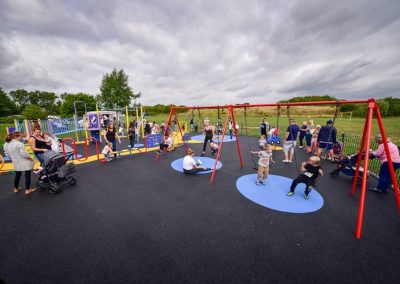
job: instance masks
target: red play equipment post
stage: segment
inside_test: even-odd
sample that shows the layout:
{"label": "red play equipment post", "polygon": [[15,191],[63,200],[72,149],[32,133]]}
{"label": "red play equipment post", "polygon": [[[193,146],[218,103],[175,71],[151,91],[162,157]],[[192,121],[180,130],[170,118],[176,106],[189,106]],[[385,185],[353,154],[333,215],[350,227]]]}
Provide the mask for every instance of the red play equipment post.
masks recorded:
{"label": "red play equipment post", "polygon": [[[290,103],[290,106],[306,106],[329,105],[354,104],[367,104],[368,110],[367,116],[365,122],[355,174],[352,184],[351,196],[354,196],[356,191],[356,185],[360,170],[363,154],[364,154],[363,174],[362,181],[360,199],[356,229],[356,236],[359,240],[361,236],[364,212],[369,160],[371,135],[372,119],[374,113],[375,113],[379,127],[388,161],[391,178],[394,186],[395,196],[399,212],[400,214],[400,199],[399,186],[396,179],[391,157],[387,142],[387,138],[378,106],[373,98],[367,100],[330,101],[308,102],[296,102]],[[228,115],[225,122],[224,131],[222,138],[223,142],[224,135],[229,117],[231,117],[235,133],[238,154],[241,168],[243,165],[243,161],[241,153],[240,146],[234,113],[235,108],[269,107],[280,107],[284,106],[289,107],[289,103],[277,103],[273,104],[262,104],[244,105],[206,106],[182,107],[171,107],[171,110],[168,124],[170,124],[171,118],[174,112],[178,109],[207,109],[228,108]],[[216,166],[222,150],[222,141],[220,143],[210,182],[213,183],[216,170]]]}

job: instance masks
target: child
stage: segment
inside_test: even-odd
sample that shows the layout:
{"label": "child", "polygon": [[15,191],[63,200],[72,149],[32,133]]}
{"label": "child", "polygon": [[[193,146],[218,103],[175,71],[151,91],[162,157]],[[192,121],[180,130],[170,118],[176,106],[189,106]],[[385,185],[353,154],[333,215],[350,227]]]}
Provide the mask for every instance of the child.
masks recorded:
{"label": "child", "polygon": [[313,132],[311,141],[311,145],[310,149],[307,150],[308,153],[311,153],[316,154],[317,150],[319,149],[318,144],[318,140],[317,142],[319,132],[321,128],[321,126],[319,125],[317,125]]}
{"label": "child", "polygon": [[172,151],[173,149],[174,136],[172,131],[170,131],[168,137],[169,138],[164,139],[164,142],[160,144],[160,147],[158,151],[157,149],[157,153],[162,153],[163,149],[166,148],[167,148],[167,151]]}
{"label": "child", "polygon": [[60,152],[60,144],[58,139],[54,134],[50,136],[50,134],[48,133],[44,133],[43,136],[45,140],[47,143],[45,144],[51,143],[51,150],[57,152],[57,153]]}
{"label": "child", "polygon": [[294,179],[290,188],[290,190],[287,196],[291,196],[294,195],[295,187],[296,189],[297,184],[302,183],[306,184],[305,192],[304,193],[304,197],[305,199],[309,199],[309,194],[311,190],[311,187],[315,185],[315,182],[318,177],[319,176],[323,176],[323,172],[321,167],[319,166],[320,164],[320,158],[316,156],[313,156],[309,158],[308,162],[303,162],[301,166],[301,170],[303,173],[299,175],[296,179]]}
{"label": "child", "polygon": [[279,135],[279,131],[278,129],[275,125],[269,130],[268,135],[268,140],[273,136],[277,137]]}
{"label": "child", "polygon": [[212,142],[210,142],[211,154],[212,155],[216,154],[218,151],[219,146],[218,143]]}
{"label": "child", "polygon": [[111,155],[114,154],[113,149],[113,145],[110,141],[109,144],[108,142],[104,148],[103,147],[102,154],[104,154],[105,160],[107,162],[108,162],[112,160]]}
{"label": "child", "polygon": [[260,138],[259,142],[258,140],[259,144],[259,148],[261,152],[264,148],[265,144],[267,144],[266,136],[265,135],[261,135]]}
{"label": "child", "polygon": [[269,173],[269,168],[270,164],[274,162],[272,158],[272,145],[268,144],[265,144],[263,149],[257,152],[251,151],[252,154],[257,154],[259,155],[258,168],[258,173],[257,177],[256,184],[258,187],[261,183],[262,184],[264,185]]}

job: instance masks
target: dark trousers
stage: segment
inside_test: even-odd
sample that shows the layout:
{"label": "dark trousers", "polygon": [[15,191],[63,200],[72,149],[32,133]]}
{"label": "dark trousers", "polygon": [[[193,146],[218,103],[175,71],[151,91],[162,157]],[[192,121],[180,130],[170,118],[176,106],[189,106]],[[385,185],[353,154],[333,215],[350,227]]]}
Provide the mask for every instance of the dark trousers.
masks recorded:
{"label": "dark trousers", "polygon": [[308,133],[306,135],[305,133],[305,138],[307,146],[310,147],[311,145],[312,134]]}
{"label": "dark trousers", "polygon": [[233,129],[229,129],[230,138],[232,141],[233,135]]}
{"label": "dark trousers", "polygon": [[[27,171],[24,171],[25,174],[25,189],[29,189],[31,184],[31,170]],[[20,179],[23,172],[23,171],[16,171],[15,173],[14,184],[14,188],[18,188],[19,186]]]}
{"label": "dark trousers", "polygon": [[203,148],[203,152],[205,152],[208,141],[210,141],[210,143],[213,142],[212,137],[213,136],[207,136],[206,134],[204,141]]}
{"label": "dark trousers", "polygon": [[199,172],[210,170],[211,169],[205,168],[207,169],[202,168],[199,168],[190,170],[183,169],[183,170],[185,174],[195,174]]}
{"label": "dark trousers", "polygon": [[[383,191],[387,190],[389,186],[390,186],[392,182],[388,164],[388,162],[384,162],[381,166],[380,168],[379,177],[379,181],[377,187],[379,189]],[[400,168],[400,163],[392,163],[395,171]]]}
{"label": "dark trousers", "polygon": [[290,191],[293,192],[294,192],[296,187],[299,183],[303,183],[306,184],[305,194],[307,194],[311,191],[310,187],[314,186],[315,182],[314,180],[310,179],[303,175],[299,175],[296,179],[294,179],[290,188]]}
{"label": "dark trousers", "polygon": [[163,143],[161,143],[160,146],[160,150],[164,150],[162,149],[167,148],[169,147],[169,144]]}
{"label": "dark trousers", "polygon": [[117,152],[116,144],[116,140],[111,141],[111,140],[108,141],[112,143],[112,147],[114,154],[115,152],[114,156],[116,159],[117,157],[116,150]]}
{"label": "dark trousers", "polygon": [[134,132],[130,137],[129,135],[129,139],[131,148],[134,148],[135,134]]}
{"label": "dark trousers", "polygon": [[305,133],[301,132],[300,131],[299,140],[299,145],[302,146],[303,146],[303,140],[305,136]]}

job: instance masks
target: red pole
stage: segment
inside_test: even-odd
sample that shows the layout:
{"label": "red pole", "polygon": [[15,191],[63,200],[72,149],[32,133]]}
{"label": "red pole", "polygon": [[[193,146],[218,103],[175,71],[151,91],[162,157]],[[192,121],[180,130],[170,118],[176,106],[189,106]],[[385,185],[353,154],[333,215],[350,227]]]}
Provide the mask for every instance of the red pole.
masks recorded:
{"label": "red pole", "polygon": [[356,187],[359,175],[359,171],[361,164],[362,159],[362,155],[364,150],[366,138],[366,134],[367,130],[368,119],[366,118],[363,132],[360,149],[358,154],[358,158],[357,163],[356,170],[355,174],[353,178],[352,185],[351,195],[354,196],[356,191]]}
{"label": "red pole", "polygon": [[178,113],[174,112],[174,116],[178,126],[179,131],[181,135],[182,139],[185,149],[185,150],[186,155],[188,150],[187,145],[184,139],[183,134],[182,128],[180,126],[177,114]]}
{"label": "red pole", "polygon": [[378,123],[382,137],[386,155],[390,173],[393,185],[394,185],[394,193],[396,200],[398,208],[398,212],[400,213],[400,201],[399,186],[395,175],[395,171],[393,166],[392,159],[388,145],[387,141],[387,137],[385,132],[383,123],[378,104],[377,106],[376,104],[375,111],[375,112]]}
{"label": "red pole", "polygon": [[241,152],[239,139],[237,127],[236,129],[236,123],[234,113],[234,107],[232,106],[230,106],[230,110],[232,118],[232,122],[233,124],[234,130],[236,141],[237,149],[240,162],[240,166],[242,169],[244,165],[242,156]]}
{"label": "red pole", "polygon": [[231,109],[229,108],[225,123],[224,128],[222,135],[222,137],[219,143],[219,146],[216,158],[214,163],[213,170],[210,180],[210,184],[212,184],[213,183],[217,165],[222,149],[224,138],[228,123],[230,115],[231,115],[230,111]]}
{"label": "red pole", "polygon": [[363,176],[361,190],[359,208],[358,215],[358,219],[356,229],[356,238],[359,239],[361,238],[362,225],[364,212],[365,202],[366,189],[368,173],[369,154],[370,150],[370,143],[371,131],[372,119],[373,111],[375,106],[375,102],[372,98],[368,105],[367,124],[366,140],[365,143],[366,143],[365,152],[364,163]]}

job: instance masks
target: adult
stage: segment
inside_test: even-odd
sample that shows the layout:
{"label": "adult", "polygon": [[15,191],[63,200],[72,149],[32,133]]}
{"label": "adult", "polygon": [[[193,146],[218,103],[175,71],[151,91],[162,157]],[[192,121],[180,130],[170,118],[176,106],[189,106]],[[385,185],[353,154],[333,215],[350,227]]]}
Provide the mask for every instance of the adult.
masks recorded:
{"label": "adult", "polygon": [[144,129],[144,135],[148,135],[151,134],[151,129],[150,122],[146,121],[145,120]]}
{"label": "adult", "polygon": [[315,129],[314,122],[314,121],[310,119],[307,121],[306,134],[305,132],[305,137],[307,148],[307,152],[310,153],[311,151],[311,142],[313,134]]}
{"label": "adult", "polygon": [[296,142],[299,136],[300,130],[299,126],[296,124],[294,119],[290,119],[289,123],[290,123],[286,130],[286,132],[283,141],[283,150],[285,158],[283,161],[285,163],[291,163],[293,159],[294,151],[296,146]]}
{"label": "adult", "polygon": [[192,116],[191,115],[189,123],[190,127],[190,128],[191,133],[194,129],[194,117]]}
{"label": "adult", "polygon": [[212,168],[206,168],[202,166],[198,163],[193,159],[194,153],[194,151],[190,148],[189,148],[186,156],[184,157],[183,162],[183,170],[185,174],[195,174],[199,172],[212,170],[210,169]]}
{"label": "adult", "polygon": [[208,121],[210,120],[205,120],[204,123],[204,130],[205,136],[203,146],[203,151],[201,156],[205,156],[205,151],[208,141],[213,142],[213,136],[215,135],[214,128],[210,122]]}
{"label": "adult", "polygon": [[130,123],[128,129],[128,136],[130,143],[131,148],[134,148],[135,137],[136,131],[136,120],[135,120],[131,122]]}
{"label": "adult", "polygon": [[114,157],[117,158],[116,140],[117,138],[120,144],[121,142],[120,137],[119,137],[116,129],[113,122],[110,122],[106,130],[103,132],[104,140],[107,146],[110,142],[111,143],[113,147]]}
{"label": "adult", "polygon": [[[379,178],[378,185],[374,188],[370,188],[371,191],[378,192],[387,192],[387,190],[390,186],[392,184],[388,161],[383,141],[381,134],[376,135],[375,140],[378,144],[377,150],[372,152],[371,154],[379,159],[381,166],[380,165]],[[395,171],[400,168],[400,161],[399,148],[394,144],[388,140],[387,142],[390,154],[392,160],[392,164]]]}
{"label": "adult", "polygon": [[317,154],[318,158],[320,156],[323,149],[327,152],[330,160],[334,162],[334,158],[333,147],[335,142],[336,144],[337,130],[333,125],[333,121],[332,120],[328,120],[325,126],[322,126],[319,132],[318,136],[317,141],[319,144],[319,146]]}
{"label": "adult", "polygon": [[231,141],[233,137],[233,123],[230,117],[229,119],[228,126],[230,138]]}
{"label": "adult", "polygon": [[14,167],[15,172],[14,185],[14,193],[18,193],[20,191],[19,186],[20,179],[23,172],[25,175],[25,194],[27,195],[33,193],[36,189],[30,187],[31,183],[31,172],[33,168],[34,161],[26,150],[24,145],[21,141],[22,136],[20,132],[17,131],[12,134],[12,140],[8,146],[7,149],[6,155],[10,157]]}
{"label": "adult", "polygon": [[262,122],[260,124],[260,131],[261,135],[265,135],[266,138],[267,136],[267,134],[269,130],[269,125],[268,120],[267,122],[265,118],[263,118]]}
{"label": "adult", "polygon": [[45,151],[51,150],[51,145],[48,145],[46,140],[43,138],[41,128],[39,125],[36,125],[32,134],[28,141],[29,144],[35,156],[39,161],[41,166],[43,165],[44,160],[42,156]]}

